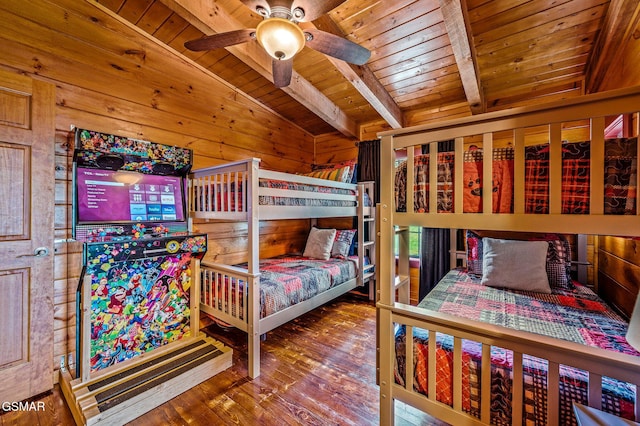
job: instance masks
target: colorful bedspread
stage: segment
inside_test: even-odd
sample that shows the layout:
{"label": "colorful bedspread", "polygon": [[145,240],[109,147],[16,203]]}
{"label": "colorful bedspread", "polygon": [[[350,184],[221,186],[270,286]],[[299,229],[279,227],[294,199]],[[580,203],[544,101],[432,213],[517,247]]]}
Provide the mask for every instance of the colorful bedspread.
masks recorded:
{"label": "colorful bedspread", "polygon": [[[577,285],[575,290],[553,289],[553,294],[501,290],[480,285],[480,279],[472,277],[461,270],[451,270],[419,305],[423,308],[529,332],[541,334],[582,344],[640,356],[625,340],[627,324],[587,287]],[[511,421],[512,353],[501,348],[491,347],[491,420],[492,424],[509,425]],[[524,381],[524,424],[545,424],[546,410],[547,361],[524,354],[523,359]],[[480,372],[482,345],[476,342],[463,340],[463,410],[479,418],[480,402]],[[560,423],[564,425],[576,424],[571,405],[573,401],[587,404],[588,392],[588,377],[586,372],[562,365],[560,371],[561,400]],[[437,389],[436,398],[441,402],[452,405],[453,338],[437,333],[436,338]],[[603,410],[628,418],[633,418],[633,405],[636,390],[631,385],[603,377]],[[414,328],[414,387],[419,392],[427,394],[428,332]],[[395,381],[404,385],[405,371],[405,328],[397,327],[396,334],[397,368]]]}
{"label": "colorful bedspread", "polygon": [[356,262],[352,259],[345,259],[331,258],[325,261],[297,256],[287,256],[262,260],[260,264],[260,273],[261,317],[265,317],[305,300],[356,277],[357,273]]}
{"label": "colorful bedspread", "polygon": [[[357,202],[346,200],[335,200],[318,198],[318,199],[305,197],[301,198],[293,197],[265,196],[259,196],[259,205],[275,205],[282,206],[286,205],[301,206],[345,207],[355,206]],[[328,194],[355,195],[356,191],[326,186],[303,184],[274,180],[261,179],[259,182],[260,187],[302,191],[309,193]]]}
{"label": "colorful bedspread", "polygon": [[[346,282],[357,276],[357,257],[350,257],[345,259],[331,258],[325,261],[296,255],[284,255],[286,256],[260,260],[260,317],[263,318],[315,296],[331,288]],[[223,300],[216,300],[212,294],[203,294],[205,302],[221,309]],[[234,296],[236,285],[240,286],[240,295],[246,289],[245,282],[240,280],[231,283]],[[232,312],[236,312],[236,301],[234,297]],[[209,283],[203,283],[202,289],[210,288]],[[238,267],[246,268],[248,264],[243,264]],[[223,283],[216,283],[219,287]]]}

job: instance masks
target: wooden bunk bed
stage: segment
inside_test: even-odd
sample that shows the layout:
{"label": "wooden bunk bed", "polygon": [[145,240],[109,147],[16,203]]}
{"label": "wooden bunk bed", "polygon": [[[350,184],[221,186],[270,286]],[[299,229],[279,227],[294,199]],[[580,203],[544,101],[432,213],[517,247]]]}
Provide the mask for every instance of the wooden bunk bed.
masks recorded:
{"label": "wooden bunk bed", "polygon": [[[202,272],[200,309],[218,320],[231,325],[248,333],[249,377],[254,378],[260,374],[260,337],[269,331],[367,282],[374,274],[374,265],[370,263],[365,250],[373,242],[364,240],[364,224],[373,220],[374,209],[366,205],[365,191],[362,185],[260,169],[260,159],[254,158],[193,171],[189,182],[190,204],[190,214],[192,219],[245,222],[248,228],[248,261],[241,265],[229,265],[209,262],[205,259],[201,266]],[[334,262],[329,266],[335,271],[340,265],[348,264],[356,271],[345,281],[331,286],[306,299],[280,310],[266,309],[264,289],[261,302],[261,263],[265,267],[270,260],[260,260],[259,255],[259,224],[261,220],[335,218],[340,217],[357,217],[357,254],[341,260],[331,258],[326,262]]]}
{"label": "wooden bunk bed", "polygon": [[[527,330],[537,318],[520,318],[523,327],[486,321],[490,314],[472,310],[479,300],[462,300],[457,292],[485,292],[480,282],[465,275],[456,276],[453,283],[445,278],[417,307],[408,305],[408,226],[538,233],[640,236],[637,171],[633,171],[621,197],[619,184],[609,185],[609,141],[605,141],[605,129],[612,116],[635,114],[635,138],[626,139],[633,158],[638,159],[638,116],[640,87],[592,95],[542,106],[514,109],[429,125],[381,133],[381,200],[378,216],[380,226],[378,276],[380,292],[379,319],[381,424],[394,424],[394,400],[400,400],[450,424],[501,424],[501,417],[496,412],[496,374],[506,377],[509,405],[505,423],[517,425],[532,422],[553,425],[576,422],[561,406],[574,401],[604,411],[612,381],[628,389],[629,416],[640,421],[640,356],[624,339],[625,322],[608,310],[602,315],[622,329],[614,338],[617,351],[587,345],[544,330]],[[489,287],[489,306],[499,299],[515,298],[532,296],[538,310],[557,309],[548,299],[565,297],[554,289],[541,296]],[[505,171],[495,151],[510,150],[511,176],[507,207],[496,201],[497,176]],[[537,362],[545,389],[534,397],[541,406],[542,419],[531,419],[527,402],[533,389],[522,381],[532,380],[530,362]],[[544,145],[546,174],[543,194],[534,189],[528,154]],[[567,370],[579,373],[584,396],[579,401],[566,394]],[[473,204],[467,199],[472,185],[491,181],[491,190],[474,194],[494,193]],[[567,189],[572,172],[583,172],[579,183],[581,204],[574,212],[576,194]],[[442,390],[436,372],[443,367],[442,357],[451,375],[450,389]],[[572,165],[571,151],[587,145],[588,157]],[[473,177],[468,175],[469,157],[486,159]],[[455,153],[439,152],[438,142],[453,140]],[[452,302],[443,311],[437,294]],[[600,303],[591,292],[583,304]],[[467,274],[468,270],[458,268],[447,275]],[[477,380],[477,386],[469,390],[469,375]],[[460,281],[468,281],[472,287],[459,287]],[[581,315],[588,320],[592,314],[585,309]],[[406,160],[397,174],[399,159]],[[482,239],[494,247],[497,241]],[[451,178],[442,177],[444,167]],[[425,162],[425,155],[438,161]],[[543,203],[542,215],[535,211]],[[404,189],[395,188],[404,180]],[[396,267],[396,248],[400,256]],[[618,210],[610,205],[624,205]],[[511,316],[510,306],[504,316]],[[495,359],[502,356],[502,365]]]}

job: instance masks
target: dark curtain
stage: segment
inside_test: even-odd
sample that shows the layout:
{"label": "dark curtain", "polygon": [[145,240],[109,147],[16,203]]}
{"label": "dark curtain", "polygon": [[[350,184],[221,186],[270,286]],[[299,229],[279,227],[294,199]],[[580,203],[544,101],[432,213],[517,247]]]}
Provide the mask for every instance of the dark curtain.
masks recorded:
{"label": "dark curtain", "polygon": [[[450,269],[450,258],[449,254],[450,246],[450,230],[439,228],[422,228],[421,237],[420,252],[421,256],[420,267],[419,300],[422,300]],[[438,142],[438,152],[449,152],[454,151],[454,140]],[[422,153],[428,153],[428,145],[422,145]]]}
{"label": "dark curtain", "polygon": [[362,141],[358,143],[357,176],[358,182],[371,181],[375,181],[375,203],[379,202],[380,186],[380,142],[379,138],[374,140]]}
{"label": "dark curtain", "polygon": [[419,300],[422,300],[450,269],[450,259],[449,255],[450,243],[450,230],[441,228],[422,228],[420,251],[421,256],[420,267]]}
{"label": "dark curtain", "polygon": [[[449,140],[445,141],[437,142],[438,144],[438,152],[454,152],[455,150],[455,141],[453,140]],[[424,144],[422,145],[421,146],[421,150],[422,154],[428,154],[429,152],[429,144]]]}

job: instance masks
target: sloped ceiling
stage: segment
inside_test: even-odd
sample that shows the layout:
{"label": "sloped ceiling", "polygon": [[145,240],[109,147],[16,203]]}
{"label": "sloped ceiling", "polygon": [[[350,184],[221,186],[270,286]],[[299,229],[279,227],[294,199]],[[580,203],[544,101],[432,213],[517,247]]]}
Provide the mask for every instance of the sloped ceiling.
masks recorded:
{"label": "sloped ceiling", "polygon": [[354,139],[360,138],[363,126],[373,126],[382,130],[420,124],[441,116],[450,118],[528,104],[577,96],[598,90],[607,67],[637,24],[640,7],[637,0],[352,0],[347,0],[313,22],[299,24],[304,28],[312,27],[342,36],[371,50],[371,59],[363,66],[351,65],[305,47],[295,58],[292,83],[279,90],[272,84],[271,59],[255,41],[213,51],[193,52],[185,49],[184,42],[207,35],[245,28],[255,28],[263,18],[238,0],[98,0],[98,5],[107,9],[199,64],[314,136],[337,132]]}

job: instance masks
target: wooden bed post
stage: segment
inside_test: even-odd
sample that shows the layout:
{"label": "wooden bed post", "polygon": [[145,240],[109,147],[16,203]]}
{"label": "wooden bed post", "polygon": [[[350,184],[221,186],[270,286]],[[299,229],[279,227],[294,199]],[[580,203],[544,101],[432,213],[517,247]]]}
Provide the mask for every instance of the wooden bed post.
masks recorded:
{"label": "wooden bed post", "polygon": [[[380,299],[378,303],[378,322],[380,341],[379,383],[380,387],[380,425],[394,424],[394,403],[391,390],[394,382],[393,367],[394,346],[392,314],[390,309],[394,302],[395,296],[394,286],[395,276],[395,262],[380,262],[378,266],[380,282],[379,286],[380,292]],[[380,234],[379,241],[380,259],[393,259],[394,232],[392,215],[394,207],[394,180],[390,172],[394,170],[394,158],[382,156],[381,162],[386,161],[391,164],[382,167],[380,194]],[[392,152],[392,136],[386,136],[381,139],[381,152],[387,153]]]}
{"label": "wooden bed post", "polygon": [[249,256],[248,257],[248,272],[252,277],[247,284],[249,285],[248,298],[248,371],[249,375],[252,379],[258,377],[260,373],[260,333],[259,325],[260,317],[259,268],[259,221],[257,208],[259,204],[259,196],[258,192],[259,178],[258,172],[260,160],[255,158],[248,165],[247,178],[250,183],[248,186],[247,203],[248,208],[247,212]]}

